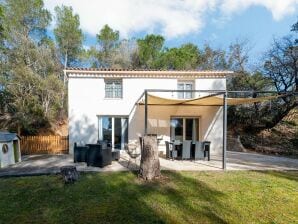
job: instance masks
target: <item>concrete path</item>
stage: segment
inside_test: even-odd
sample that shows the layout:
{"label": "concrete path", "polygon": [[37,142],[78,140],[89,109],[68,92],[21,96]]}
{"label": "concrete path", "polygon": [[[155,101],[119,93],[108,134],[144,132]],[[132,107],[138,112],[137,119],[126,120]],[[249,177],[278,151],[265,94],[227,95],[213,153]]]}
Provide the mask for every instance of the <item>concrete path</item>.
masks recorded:
{"label": "concrete path", "polygon": [[[39,175],[44,174],[55,174],[60,172],[60,166],[75,165],[80,172],[104,172],[123,171],[127,171],[130,169],[136,169],[139,162],[139,160],[130,160],[127,154],[123,153],[122,152],[120,161],[115,161],[110,165],[103,168],[91,167],[87,167],[85,163],[73,163],[73,159],[71,155],[39,155],[23,156],[23,161],[12,166],[0,169],[0,177],[7,176]],[[298,170],[298,159],[293,159],[281,157],[270,156],[252,153],[231,152],[227,152],[227,170]],[[185,161],[177,160],[173,161],[168,159],[160,158],[161,170],[176,170],[181,171],[185,170],[194,171],[222,170],[222,163],[221,156],[212,156],[210,161]]]}

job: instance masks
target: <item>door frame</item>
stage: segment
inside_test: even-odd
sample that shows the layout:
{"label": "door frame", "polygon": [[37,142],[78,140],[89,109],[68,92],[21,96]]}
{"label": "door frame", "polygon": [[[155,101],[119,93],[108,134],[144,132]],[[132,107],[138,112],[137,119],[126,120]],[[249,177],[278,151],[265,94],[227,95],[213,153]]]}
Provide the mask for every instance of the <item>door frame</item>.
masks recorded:
{"label": "door frame", "polygon": [[[114,126],[115,122],[115,118],[123,118],[127,119],[127,136],[129,136],[129,116],[125,115],[97,115],[98,121],[98,140],[103,140],[102,125],[102,117],[107,117],[111,118],[112,126],[111,140],[112,148],[113,150],[115,147],[115,130]],[[125,142],[122,140],[124,136],[124,132],[122,130],[121,132],[121,148],[119,149],[124,149],[125,145],[124,146]],[[122,126],[122,121],[121,124]]]}
{"label": "door frame", "polygon": [[185,119],[197,119],[198,121],[198,127],[199,133],[198,137],[199,137],[198,139],[200,142],[201,138],[201,116],[181,116],[173,115],[175,116],[170,116],[170,139],[172,139],[172,131],[171,120],[176,118],[179,119],[183,119],[183,141],[185,140],[186,130],[186,124]]}

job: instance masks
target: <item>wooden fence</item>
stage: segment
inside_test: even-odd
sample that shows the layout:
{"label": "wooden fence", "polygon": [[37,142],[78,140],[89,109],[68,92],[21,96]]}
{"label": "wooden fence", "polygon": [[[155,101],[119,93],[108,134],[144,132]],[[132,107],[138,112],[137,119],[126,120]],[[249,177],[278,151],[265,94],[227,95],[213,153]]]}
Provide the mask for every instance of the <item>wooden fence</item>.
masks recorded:
{"label": "wooden fence", "polygon": [[22,136],[21,139],[21,151],[23,155],[38,154],[64,154],[68,153],[69,147],[69,145],[68,136]]}

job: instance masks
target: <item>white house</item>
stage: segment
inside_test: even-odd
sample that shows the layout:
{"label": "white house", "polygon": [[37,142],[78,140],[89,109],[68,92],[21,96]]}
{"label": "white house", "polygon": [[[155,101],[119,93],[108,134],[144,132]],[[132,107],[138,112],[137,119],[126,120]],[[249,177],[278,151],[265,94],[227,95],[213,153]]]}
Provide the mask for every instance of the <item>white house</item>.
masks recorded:
{"label": "white house", "polygon": [[[223,95],[226,90],[226,76],[233,72],[225,71],[166,71],[142,70],[96,69],[69,68],[65,70],[68,79],[68,101],[70,153],[72,152],[74,141],[79,144],[94,143],[100,140],[107,140],[111,142],[114,149],[122,149],[126,143],[134,142],[138,143],[139,136],[146,134],[157,134],[160,139],[159,149],[164,150],[166,140],[174,139],[187,140],[206,140],[211,141],[211,154],[222,152],[223,142]],[[209,98],[205,96],[214,96]]]}

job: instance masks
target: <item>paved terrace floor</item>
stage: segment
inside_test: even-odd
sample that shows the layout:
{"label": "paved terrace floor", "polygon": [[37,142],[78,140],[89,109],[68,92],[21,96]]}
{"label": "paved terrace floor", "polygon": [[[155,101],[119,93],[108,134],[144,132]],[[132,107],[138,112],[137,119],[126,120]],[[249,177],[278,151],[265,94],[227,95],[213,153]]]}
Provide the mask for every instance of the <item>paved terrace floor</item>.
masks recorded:
{"label": "paved terrace floor", "polygon": [[[39,155],[23,156],[23,161],[14,165],[0,169],[0,177],[7,176],[37,175],[44,174],[55,174],[60,172],[60,166],[72,165],[76,166],[78,171],[85,172],[101,172],[124,171],[131,169],[136,169],[139,162],[138,160],[129,159],[128,155],[122,152],[120,161],[115,161],[110,165],[103,168],[89,167],[84,163],[73,163],[73,159],[71,155]],[[298,159],[293,159],[282,157],[270,156],[252,153],[231,152],[227,152],[227,170],[298,170]],[[210,171],[208,170],[218,171],[222,170],[222,165],[221,156],[213,156],[210,161],[191,161],[171,160],[160,158],[161,169],[164,170],[191,171]]]}

